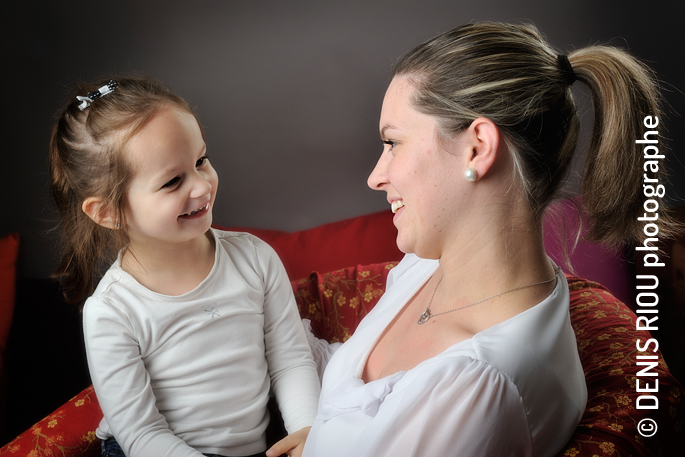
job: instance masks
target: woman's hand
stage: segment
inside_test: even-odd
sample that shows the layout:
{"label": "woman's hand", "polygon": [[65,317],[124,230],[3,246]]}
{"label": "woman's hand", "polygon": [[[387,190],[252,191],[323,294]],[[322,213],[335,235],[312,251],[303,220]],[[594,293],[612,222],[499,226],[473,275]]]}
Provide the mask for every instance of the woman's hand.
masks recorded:
{"label": "woman's hand", "polygon": [[306,427],[287,436],[272,446],[265,454],[269,457],[277,457],[283,454],[287,454],[291,457],[300,457],[302,454],[305,442],[311,428],[312,427]]}

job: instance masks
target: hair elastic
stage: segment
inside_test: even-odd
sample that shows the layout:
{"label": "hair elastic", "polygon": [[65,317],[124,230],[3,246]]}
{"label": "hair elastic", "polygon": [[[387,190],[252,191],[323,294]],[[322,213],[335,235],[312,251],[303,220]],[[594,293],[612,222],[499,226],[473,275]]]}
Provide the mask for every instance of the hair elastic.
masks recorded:
{"label": "hair elastic", "polygon": [[118,86],[118,82],[114,80],[109,80],[111,81],[107,84],[94,91],[90,92],[85,96],[76,96],[77,99],[82,102],[78,107],[82,112],[86,108],[88,108],[92,102],[114,91],[114,89]]}
{"label": "hair elastic", "polygon": [[577,77],[567,56],[568,55],[560,54],[558,56],[558,60],[561,70],[562,76],[566,82],[570,85],[576,81]]}

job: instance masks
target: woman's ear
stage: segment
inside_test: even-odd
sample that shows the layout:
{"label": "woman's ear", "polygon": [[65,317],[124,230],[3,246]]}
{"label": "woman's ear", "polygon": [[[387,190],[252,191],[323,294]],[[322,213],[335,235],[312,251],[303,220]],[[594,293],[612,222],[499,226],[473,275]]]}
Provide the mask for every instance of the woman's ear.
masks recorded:
{"label": "woman's ear", "polygon": [[486,175],[493,165],[498,155],[500,143],[500,135],[499,130],[493,122],[486,118],[481,117],[473,121],[467,130],[466,138],[469,149],[469,153],[466,158],[467,160],[466,167],[475,170],[477,178],[475,180],[480,179]]}
{"label": "woman's ear", "polygon": [[106,228],[114,230],[119,229],[119,223],[114,213],[115,213],[100,197],[88,197],[83,201],[82,208],[83,212],[97,224]]}

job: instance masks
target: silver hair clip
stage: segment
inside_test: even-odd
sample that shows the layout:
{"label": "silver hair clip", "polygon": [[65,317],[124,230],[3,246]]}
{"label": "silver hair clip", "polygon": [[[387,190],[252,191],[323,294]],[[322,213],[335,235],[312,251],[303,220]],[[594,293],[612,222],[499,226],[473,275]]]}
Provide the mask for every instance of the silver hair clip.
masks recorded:
{"label": "silver hair clip", "polygon": [[90,106],[92,102],[114,91],[114,89],[118,86],[118,82],[114,80],[109,80],[111,81],[107,84],[94,91],[90,92],[85,96],[76,96],[77,99],[82,102],[77,108],[82,111]]}

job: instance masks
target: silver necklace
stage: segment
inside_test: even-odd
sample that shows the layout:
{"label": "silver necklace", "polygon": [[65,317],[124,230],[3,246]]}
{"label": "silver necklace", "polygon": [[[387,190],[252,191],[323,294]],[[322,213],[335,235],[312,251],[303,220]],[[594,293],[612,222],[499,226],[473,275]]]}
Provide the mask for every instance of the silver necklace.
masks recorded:
{"label": "silver necklace", "polygon": [[555,267],[555,275],[550,279],[518,287],[503,291],[473,303],[435,314],[431,313],[430,308],[435,294],[445,275],[441,276],[433,291],[427,307],[418,320],[418,324],[423,324],[430,320],[433,317],[449,313],[476,305],[510,292],[534,286],[548,283],[556,279],[556,277],[559,271],[559,267]]}

